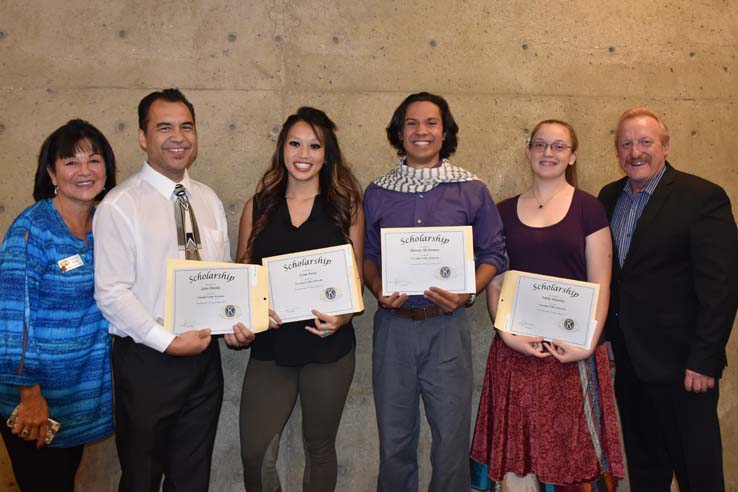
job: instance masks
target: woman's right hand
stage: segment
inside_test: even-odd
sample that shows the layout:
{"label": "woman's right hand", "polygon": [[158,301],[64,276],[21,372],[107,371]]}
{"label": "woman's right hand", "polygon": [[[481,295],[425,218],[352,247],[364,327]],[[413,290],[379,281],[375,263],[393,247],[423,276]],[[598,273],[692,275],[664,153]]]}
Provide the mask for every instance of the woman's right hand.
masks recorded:
{"label": "woman's right hand", "polygon": [[12,433],[27,441],[37,441],[37,447],[41,448],[44,444],[47,432],[47,427],[49,415],[47,403],[41,392],[40,387],[37,383],[36,385],[28,387],[20,387],[20,403],[16,419],[16,423],[12,429]]}
{"label": "woman's right hand", "polygon": [[497,334],[509,348],[522,354],[539,358],[544,358],[549,357],[552,355],[543,345],[544,337],[532,337],[520,335],[516,335],[511,333],[498,330]]}
{"label": "woman's right hand", "polygon": [[225,342],[228,347],[234,349],[240,349],[248,347],[252,343],[255,338],[255,334],[242,323],[239,322],[232,326],[233,333],[229,334],[225,334],[224,339]]}

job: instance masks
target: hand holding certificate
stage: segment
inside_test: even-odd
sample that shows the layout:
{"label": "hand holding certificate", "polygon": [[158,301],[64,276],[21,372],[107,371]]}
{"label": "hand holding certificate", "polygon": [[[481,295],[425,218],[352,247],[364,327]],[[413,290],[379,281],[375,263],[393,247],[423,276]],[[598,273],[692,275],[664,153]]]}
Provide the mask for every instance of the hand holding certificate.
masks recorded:
{"label": "hand holding certificate", "polygon": [[580,348],[589,349],[596,331],[596,323],[595,316],[599,291],[599,284],[516,271],[512,270],[505,273],[495,321],[495,328],[518,335],[539,336],[547,340],[559,340]]}
{"label": "hand holding certificate", "polygon": [[475,270],[472,230],[472,226],[455,226],[451,227],[407,228],[381,228],[382,281],[382,294],[389,297],[394,291],[411,295],[421,295],[432,286],[438,287],[452,293],[476,293]]}
{"label": "hand holding certificate", "polygon": [[177,335],[194,329],[211,328],[213,334],[228,334],[233,332],[233,326],[240,321],[254,333],[266,330],[269,325],[267,285],[267,276],[264,268],[257,265],[179,260],[167,260],[167,290],[164,326]]}
{"label": "hand holding certificate", "polygon": [[291,322],[316,318],[313,310],[332,315],[360,312],[364,309],[360,278],[351,245],[338,246],[265,258],[261,261],[268,271],[270,297],[272,309],[277,313],[283,322]]}

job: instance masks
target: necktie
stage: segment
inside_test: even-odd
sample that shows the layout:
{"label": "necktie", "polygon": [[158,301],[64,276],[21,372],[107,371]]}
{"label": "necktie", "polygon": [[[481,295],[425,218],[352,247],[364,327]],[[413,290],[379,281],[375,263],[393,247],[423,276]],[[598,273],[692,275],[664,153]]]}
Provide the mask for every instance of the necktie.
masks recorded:
{"label": "necktie", "polygon": [[[180,251],[184,251],[185,260],[201,260],[199,252],[201,248],[201,244],[199,232],[194,212],[191,206],[184,187],[182,184],[176,184],[174,191],[177,201],[174,206],[174,211],[177,228],[178,243]],[[189,215],[192,232],[186,232],[185,223],[186,225],[186,215]]]}

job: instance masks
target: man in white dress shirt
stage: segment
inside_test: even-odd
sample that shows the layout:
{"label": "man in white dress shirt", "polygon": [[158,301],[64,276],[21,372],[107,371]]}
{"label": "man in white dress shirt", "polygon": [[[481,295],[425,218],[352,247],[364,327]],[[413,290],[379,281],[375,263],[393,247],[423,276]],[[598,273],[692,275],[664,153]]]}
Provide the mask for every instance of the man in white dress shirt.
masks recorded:
{"label": "man in white dress shirt", "polygon": [[[226,219],[222,203],[210,188],[190,178],[186,169],[197,157],[197,136],[193,106],[179,90],[168,89],[150,94],[139,103],[139,146],[148,154],[143,168],[111,191],[97,209],[93,226],[95,246],[95,297],[101,310],[110,323],[110,333],[114,335],[113,364],[115,403],[116,441],[122,472],[119,491],[157,492],[164,476],[163,490],[203,491],[208,489],[212,453],[223,394],[223,379],[219,349],[206,326],[176,336],[163,327],[166,286],[166,259],[193,258],[208,261],[231,261]],[[181,214],[174,186],[183,185],[186,203]]]}

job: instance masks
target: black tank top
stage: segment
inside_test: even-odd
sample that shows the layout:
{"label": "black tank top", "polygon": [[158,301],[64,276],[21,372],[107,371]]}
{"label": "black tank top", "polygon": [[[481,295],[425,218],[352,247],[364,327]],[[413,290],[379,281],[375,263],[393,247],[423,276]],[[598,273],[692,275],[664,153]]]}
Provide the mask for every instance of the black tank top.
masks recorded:
{"label": "black tank top", "polygon": [[[343,326],[333,335],[323,338],[306,331],[304,326],[315,326],[314,319],[295,322],[285,323],[278,328],[257,334],[255,340],[251,345],[251,357],[258,360],[274,360],[278,365],[289,366],[297,366],[309,363],[327,363],[336,361],[351,351],[355,343],[355,333],[351,322]],[[261,264],[262,258],[339,245],[346,243],[339,228],[331,221],[324,207],[322,198],[319,194],[315,199],[311,212],[307,220],[298,228],[292,225],[286,200],[282,201],[273,212],[265,228],[254,240],[251,258],[252,264]],[[260,214],[254,205],[253,224]]]}

